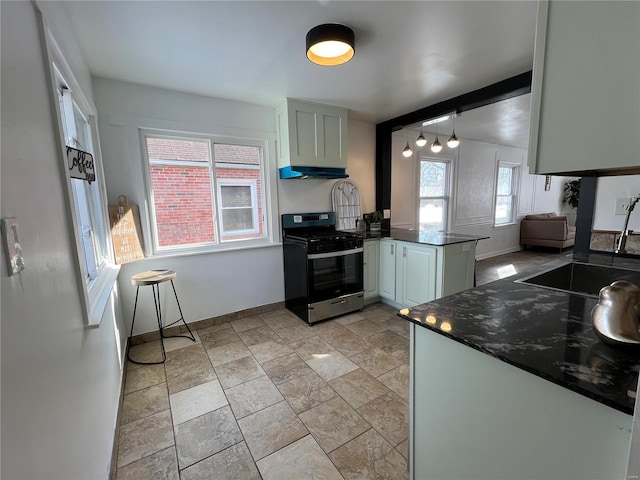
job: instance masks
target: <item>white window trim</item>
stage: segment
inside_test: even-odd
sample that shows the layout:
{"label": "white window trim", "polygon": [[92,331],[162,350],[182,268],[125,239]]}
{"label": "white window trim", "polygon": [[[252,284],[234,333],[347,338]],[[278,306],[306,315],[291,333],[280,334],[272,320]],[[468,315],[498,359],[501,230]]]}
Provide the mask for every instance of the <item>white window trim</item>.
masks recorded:
{"label": "white window trim", "polygon": [[94,149],[94,166],[103,209],[104,232],[110,232],[106,201],[106,191],[95,107],[87,99],[82,90],[52,33],[41,13],[38,9],[39,26],[44,40],[46,63],[45,68],[50,86],[50,99],[55,113],[54,122],[58,130],[56,141],[60,154],[60,169],[66,197],[65,206],[68,230],[75,243],[74,265],[80,294],[80,301],[83,306],[85,326],[89,328],[99,327],[121,267],[113,262],[114,257],[111,238],[104,239],[107,252],[107,260],[97,270],[96,278],[88,284],[85,280],[87,274],[81,252],[81,237],[78,220],[75,209],[75,203],[71,181],[66,163],[66,148],[63,127],[61,121],[61,112],[58,100],[55,68],[61,73],[73,93],[74,100],[89,121]]}
{"label": "white window trim", "polygon": [[[420,203],[423,198],[427,199],[444,199],[444,209],[445,207],[444,218],[443,231],[447,231],[449,226],[449,208],[451,201],[452,164],[453,163],[450,159],[444,158],[438,158],[426,156],[421,156],[418,162],[416,178],[417,178],[417,194],[416,224],[419,228],[420,222]],[[447,168],[446,175],[445,196],[420,196],[420,181],[421,165],[422,161],[438,163],[445,163]]]}
{"label": "white window trim", "polygon": [[[217,203],[218,213],[220,217],[220,233],[221,237],[230,237],[240,235],[258,234],[260,230],[259,229],[257,186],[257,181],[254,179],[241,179],[221,178],[216,181],[217,195]],[[223,209],[222,202],[222,186],[249,186],[251,190],[251,206],[254,228],[245,230],[238,230],[230,232],[226,232],[224,228],[224,222],[222,216],[223,210],[230,209],[229,207]],[[247,207],[237,207],[246,209]]]}
{"label": "white window trim", "polygon": [[[273,153],[266,139],[262,139],[247,137],[232,137],[220,134],[178,131],[171,131],[154,128],[138,128],[141,147],[143,175],[145,180],[145,197],[149,204],[148,215],[149,229],[152,239],[146,257],[166,257],[213,253],[217,252],[268,247],[278,245],[279,236],[276,230],[277,224],[277,212],[272,211],[275,207],[272,198],[272,191],[275,186],[270,167],[269,152]],[[214,154],[215,143],[246,146],[253,146],[261,148],[262,162],[258,167],[262,169],[263,173],[261,179],[263,183],[262,193],[263,211],[262,217],[263,225],[263,237],[255,239],[241,239],[223,242],[218,225],[218,205],[213,205],[214,231],[216,242],[164,247],[159,247],[156,215],[150,171],[151,164],[149,157],[145,138],[171,138],[179,140],[195,140],[208,141],[211,158],[208,164],[211,175],[211,180],[212,197],[218,201],[216,189],[217,182],[211,170],[216,165]],[[204,167],[203,162],[178,162],[179,166],[192,163],[196,166]],[[154,164],[164,163],[168,164],[172,161],[152,159]],[[220,166],[233,165],[236,169],[238,165],[220,162]]]}
{"label": "white window trim", "polygon": [[[493,227],[496,228],[509,227],[517,224],[517,209],[520,171],[521,165],[517,163],[498,161],[498,166],[496,170],[495,183],[494,209],[493,216]],[[497,202],[499,197],[511,197],[512,216],[510,221],[502,223],[497,223],[495,216],[497,208]],[[500,168],[508,168],[512,169],[512,179],[511,194],[507,195],[498,195],[498,181]]]}

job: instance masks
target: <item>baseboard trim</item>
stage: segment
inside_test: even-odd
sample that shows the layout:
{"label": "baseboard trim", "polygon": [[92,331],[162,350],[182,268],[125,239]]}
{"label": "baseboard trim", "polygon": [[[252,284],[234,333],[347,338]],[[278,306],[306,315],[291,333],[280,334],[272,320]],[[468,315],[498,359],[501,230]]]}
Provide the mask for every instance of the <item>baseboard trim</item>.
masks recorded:
{"label": "baseboard trim", "polygon": [[483,260],[497,256],[516,252],[521,250],[523,249],[519,246],[515,247],[512,247],[505,249],[497,251],[490,252],[482,254],[476,256],[476,260]]}
{"label": "baseboard trim", "polygon": [[[116,480],[117,476],[117,463],[119,447],[119,437],[122,407],[124,398],[124,390],[128,364],[125,354],[124,365],[122,371],[119,399],[116,420],[115,430],[113,444],[109,478],[111,480]],[[129,339],[127,339],[125,353],[129,348]]]}

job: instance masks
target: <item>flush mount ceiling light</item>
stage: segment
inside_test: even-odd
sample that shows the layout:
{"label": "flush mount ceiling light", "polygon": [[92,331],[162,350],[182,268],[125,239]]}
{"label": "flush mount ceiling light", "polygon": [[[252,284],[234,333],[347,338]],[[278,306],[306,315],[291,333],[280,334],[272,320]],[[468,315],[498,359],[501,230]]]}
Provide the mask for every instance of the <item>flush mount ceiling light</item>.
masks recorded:
{"label": "flush mount ceiling light", "polygon": [[349,61],[354,55],[355,35],[353,30],[345,25],[333,23],[319,25],[313,28],[306,34],[306,54],[308,59],[314,63],[323,66],[334,66],[343,64]]}

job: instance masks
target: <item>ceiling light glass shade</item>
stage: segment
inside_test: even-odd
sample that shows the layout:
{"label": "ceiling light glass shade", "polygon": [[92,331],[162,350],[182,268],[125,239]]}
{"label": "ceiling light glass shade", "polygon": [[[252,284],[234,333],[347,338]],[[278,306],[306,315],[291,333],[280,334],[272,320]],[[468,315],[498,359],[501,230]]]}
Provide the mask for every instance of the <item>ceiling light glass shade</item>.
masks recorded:
{"label": "ceiling light glass shade", "polygon": [[413,152],[410,146],[409,145],[408,140],[406,146],[403,150],[402,153],[404,157],[408,157],[407,158],[412,156]]}
{"label": "ceiling light glass shade", "polygon": [[427,140],[423,134],[422,129],[420,133],[416,140],[416,145],[419,147],[423,147],[427,144]]}
{"label": "ceiling light glass shade", "polygon": [[438,136],[436,136],[436,138],[434,142],[432,143],[431,147],[431,151],[435,153],[437,153],[441,151],[443,147],[442,146],[439,141]]}
{"label": "ceiling light glass shade", "polygon": [[332,66],[344,64],[354,56],[355,35],[352,29],[344,25],[335,23],[316,26],[307,33],[306,40],[306,44],[307,58],[313,63],[324,66]]}
{"label": "ceiling light glass shade", "polygon": [[448,147],[451,148],[457,148],[460,143],[460,142],[455,133],[455,130],[453,130],[453,132],[451,136],[449,138],[447,142]]}

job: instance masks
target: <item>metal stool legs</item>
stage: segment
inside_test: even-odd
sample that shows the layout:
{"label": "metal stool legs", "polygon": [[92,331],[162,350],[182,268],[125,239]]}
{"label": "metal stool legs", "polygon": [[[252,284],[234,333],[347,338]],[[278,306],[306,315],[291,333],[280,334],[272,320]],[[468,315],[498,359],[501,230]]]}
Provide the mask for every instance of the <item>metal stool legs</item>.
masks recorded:
{"label": "metal stool legs", "polygon": [[[154,362],[144,362],[133,360],[130,355],[130,349],[127,350],[127,359],[131,362],[137,364],[146,365],[163,364],[166,360],[166,352],[164,346],[164,338],[183,337],[188,338],[194,342],[196,341],[194,336],[184,318],[174,284],[173,280],[170,280],[180,315],[180,318],[174,322],[163,327],[162,316],[159,288],[159,283],[151,284],[155,307],[156,315],[158,326],[158,330],[160,334],[160,343],[162,350],[162,360]],[[183,322],[189,333],[189,335],[165,335],[163,331],[181,321]],[[140,286],[137,285],[130,336],[132,336],[134,327],[139,291]]]}

